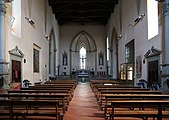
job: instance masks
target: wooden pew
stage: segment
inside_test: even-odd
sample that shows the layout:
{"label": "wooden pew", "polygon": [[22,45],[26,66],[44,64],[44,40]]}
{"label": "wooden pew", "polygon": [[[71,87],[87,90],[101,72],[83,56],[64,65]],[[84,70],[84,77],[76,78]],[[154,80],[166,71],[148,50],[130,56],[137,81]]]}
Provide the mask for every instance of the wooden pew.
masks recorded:
{"label": "wooden pew", "polygon": [[8,92],[7,90],[8,94],[43,94],[41,95],[45,94],[43,95],[50,94],[55,94],[53,95],[57,94],[56,95],[59,93],[67,94],[66,95],[64,99],[66,107],[67,105],[68,107],[70,100],[71,102],[72,96],[72,95],[69,90],[8,90]]}
{"label": "wooden pew", "polygon": [[47,90],[45,91],[56,90],[57,91],[58,90],[62,91],[66,90],[70,91],[70,92],[73,98],[74,92],[74,90],[70,88],[58,87],[41,87],[31,86],[33,87],[25,88],[20,88],[20,90]]}
{"label": "wooden pew", "polygon": [[98,84],[111,83],[121,83],[119,84],[123,83],[117,80],[110,80],[104,79],[106,80],[99,79],[101,80],[90,80],[90,83],[94,84]]}
{"label": "wooden pew", "polygon": [[75,86],[78,84],[77,80],[48,80],[50,81],[46,81],[45,84],[64,84],[62,83],[67,84],[68,84],[72,83],[76,85]]}
{"label": "wooden pew", "polygon": [[10,120],[12,119],[12,112],[11,107],[11,103],[5,100],[0,99],[0,119],[3,120],[7,119]]}
{"label": "wooden pew", "polygon": [[127,94],[107,94],[106,96],[105,94],[106,102],[104,108],[104,114],[106,119],[109,115],[110,117],[110,115],[112,111],[113,110],[109,108],[111,108],[111,102],[115,100],[161,100],[168,99],[169,101],[169,95],[165,95],[151,94],[131,94],[133,95]]}
{"label": "wooden pew", "polygon": [[162,94],[162,92],[160,91],[146,90],[109,90],[107,91],[100,91],[100,96],[97,98],[100,106],[101,108],[101,110],[104,106],[106,102],[104,101],[106,100],[105,96],[109,94],[113,94],[111,95],[118,94],[124,94],[122,95],[128,94],[132,95],[133,94]]}
{"label": "wooden pew", "polygon": [[134,87],[126,87],[122,88],[116,87],[109,87],[105,88],[98,88],[96,92],[95,90],[95,93],[94,93],[97,99],[97,97],[102,93],[100,92],[104,92],[105,90],[105,92],[114,91],[127,91],[125,90],[130,91],[148,91],[151,89],[145,89]]}
{"label": "wooden pew", "polygon": [[10,90],[6,91],[10,94],[11,93],[38,93],[36,94],[41,93],[45,93],[43,94],[48,93],[52,94],[53,92],[53,94],[58,93],[65,93],[70,94],[70,91],[68,90],[46,90],[48,91],[44,90],[32,90],[27,89],[23,90]]}
{"label": "wooden pew", "polygon": [[53,85],[55,86],[51,85],[40,85],[36,86],[31,86],[28,88],[33,90],[34,89],[40,89],[38,90],[42,89],[43,91],[43,89],[50,90],[58,90],[56,89],[61,90],[69,90],[73,95],[74,89],[74,87],[72,86],[67,86]]}
{"label": "wooden pew", "polygon": [[142,88],[140,87],[135,86],[123,85],[122,84],[114,85],[115,84],[110,85],[96,84],[93,86],[92,92],[93,90],[94,93],[98,91],[98,89],[101,89],[108,88],[106,89],[111,88],[109,89],[114,88]]}
{"label": "wooden pew", "polygon": [[[167,111],[163,108],[169,108],[169,100],[143,100],[139,99],[137,100],[115,100],[111,102],[112,109],[111,116],[111,120],[114,120],[116,116],[117,117],[131,117],[142,118],[143,120],[146,119],[146,120],[151,117],[154,119],[155,118],[157,118],[157,120],[162,120],[162,118],[167,117],[168,119],[169,115],[169,111],[167,109]],[[123,110],[116,109],[119,108],[131,108],[129,107],[135,108],[139,108],[143,107],[144,105],[144,109],[142,110],[143,109],[136,110],[132,110],[128,109],[127,111]],[[146,110],[147,109],[149,110]]]}
{"label": "wooden pew", "polygon": [[68,107],[68,102],[65,98],[67,97],[67,94],[63,93],[49,94],[32,94],[34,93],[30,94],[23,93],[19,94],[0,94],[0,98],[2,99],[17,100],[43,100],[52,101],[50,100],[54,101],[59,102],[59,106],[58,106],[60,110],[60,112],[62,112],[64,114]]}
{"label": "wooden pew", "polygon": [[37,87],[42,88],[66,88],[73,89],[73,87],[72,86],[68,86],[64,85],[63,86],[57,85],[51,86],[53,85],[38,85],[34,86],[30,86],[30,88],[36,88],[34,87],[39,88]]}
{"label": "wooden pew", "polygon": [[8,94],[17,93],[27,93],[32,94],[30,93],[43,94],[50,94],[61,93],[65,93],[69,96],[68,97],[70,101],[73,96],[73,94],[68,90],[8,90],[7,92]]}
{"label": "wooden pew", "polygon": [[43,87],[41,86],[46,87],[54,87],[55,88],[62,87],[75,89],[75,84],[41,84],[37,85],[34,86],[40,87],[38,86]]}
{"label": "wooden pew", "polygon": [[95,86],[100,85],[110,84],[115,86],[118,85],[124,85],[124,83],[118,81],[112,80],[92,80],[90,81],[90,85],[93,91],[95,87]]}
{"label": "wooden pew", "polygon": [[[24,100],[18,99],[20,100],[0,100],[0,104],[1,106],[4,102],[6,108],[3,109],[2,106],[0,110],[5,110],[9,112],[8,114],[9,120],[13,120],[16,116],[16,119],[18,119],[18,117],[22,117],[26,118],[36,116],[49,116],[53,117],[57,120],[61,120],[64,118],[60,117],[60,113],[58,112],[58,108],[59,102],[54,101],[40,100]],[[1,112],[0,111],[0,115],[3,115]],[[0,117],[1,120],[1,116]]]}

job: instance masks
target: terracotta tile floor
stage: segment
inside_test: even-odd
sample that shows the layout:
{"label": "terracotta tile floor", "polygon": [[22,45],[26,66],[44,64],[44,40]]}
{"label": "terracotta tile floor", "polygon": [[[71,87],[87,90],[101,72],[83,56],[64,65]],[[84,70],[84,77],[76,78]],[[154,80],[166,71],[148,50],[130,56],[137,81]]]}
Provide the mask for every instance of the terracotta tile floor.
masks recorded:
{"label": "terracotta tile floor", "polygon": [[[103,111],[100,110],[95,97],[90,87],[89,83],[80,83],[80,81],[75,90],[75,93],[73,98],[71,102],[70,103],[68,110],[65,114],[64,116],[64,120],[104,120]],[[115,118],[115,120],[141,120],[143,119],[131,118],[126,118],[122,117],[124,118]],[[43,120],[43,119],[48,120],[53,120],[56,119],[52,117],[51,119],[49,117],[45,117],[41,118],[39,117],[35,120]],[[169,120],[169,118],[164,118],[166,119],[161,119],[164,120]],[[4,92],[5,91],[0,91],[0,93]],[[150,119],[148,120],[153,120],[151,119]]]}
{"label": "terracotta tile floor", "polygon": [[[90,87],[89,83],[80,83],[80,81],[75,90],[75,93],[73,98],[71,102],[70,103],[68,110],[65,114],[64,116],[64,120],[104,120],[104,118],[103,111],[100,110],[95,97]],[[118,118],[120,117],[114,119],[119,120],[143,120],[139,118],[124,118],[126,117]],[[169,118],[165,118],[167,119],[162,119],[165,120],[169,120]],[[153,119],[148,119],[151,120]]]}
{"label": "terracotta tile floor", "polygon": [[100,111],[93,93],[90,87],[89,83],[80,83],[80,81],[75,90],[75,92],[74,96],[71,102],[70,103],[68,110],[64,116],[64,120],[104,120],[103,113],[103,111]]}

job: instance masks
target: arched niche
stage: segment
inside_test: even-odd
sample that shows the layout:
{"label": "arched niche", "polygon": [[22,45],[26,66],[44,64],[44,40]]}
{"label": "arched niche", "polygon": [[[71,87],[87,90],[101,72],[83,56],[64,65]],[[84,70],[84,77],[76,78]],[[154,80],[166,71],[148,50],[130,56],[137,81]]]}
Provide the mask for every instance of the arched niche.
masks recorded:
{"label": "arched niche", "polygon": [[56,76],[56,42],[55,38],[54,29],[52,28],[50,32],[50,36],[49,39],[50,37],[49,42],[49,76],[53,78],[57,77]]}

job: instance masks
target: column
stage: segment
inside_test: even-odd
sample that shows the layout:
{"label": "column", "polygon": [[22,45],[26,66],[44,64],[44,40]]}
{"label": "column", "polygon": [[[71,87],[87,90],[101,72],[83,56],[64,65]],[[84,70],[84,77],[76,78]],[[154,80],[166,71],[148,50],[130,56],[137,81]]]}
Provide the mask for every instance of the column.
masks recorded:
{"label": "column", "polygon": [[113,49],[113,47],[109,47],[109,54],[108,52],[109,56],[109,61],[107,61],[107,75],[110,76],[108,77],[112,79],[114,77],[113,74],[114,70],[113,69],[114,64],[113,66],[114,60],[113,52],[114,54]]}
{"label": "column", "polygon": [[168,64],[169,64],[169,33],[168,35],[169,31],[169,0],[165,0],[164,2],[164,6],[163,11],[165,19],[165,63]]}
{"label": "column", "polygon": [[169,31],[169,0],[164,0],[163,15],[164,13],[165,22],[165,26],[164,31],[165,29],[164,33],[165,31],[164,43],[165,41],[165,52],[164,50],[165,54],[165,60],[163,65],[162,66],[162,86],[167,88],[168,90],[169,88],[169,33],[168,35]]}
{"label": "column", "polygon": [[6,11],[5,0],[0,0],[0,87],[4,87],[5,82],[6,84],[6,80],[8,77],[7,78],[8,72],[8,68],[7,70],[8,66],[7,68],[8,63],[6,61],[6,54],[5,56],[6,52],[6,44],[5,29],[5,17]]}
{"label": "column", "polygon": [[6,10],[5,1],[4,0],[0,0],[0,62],[6,61],[5,60],[5,45],[6,47],[5,40],[5,18]]}

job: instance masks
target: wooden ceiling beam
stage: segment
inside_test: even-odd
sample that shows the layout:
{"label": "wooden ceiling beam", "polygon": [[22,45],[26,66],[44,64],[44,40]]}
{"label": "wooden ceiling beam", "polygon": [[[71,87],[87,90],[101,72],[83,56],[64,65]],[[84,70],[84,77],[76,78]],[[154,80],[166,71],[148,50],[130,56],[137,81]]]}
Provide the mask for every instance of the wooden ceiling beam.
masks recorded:
{"label": "wooden ceiling beam", "polygon": [[91,22],[102,23],[106,24],[109,18],[110,18],[111,12],[113,12],[115,4],[119,3],[118,2],[118,0],[48,0],[49,4],[52,8],[52,10],[55,15],[55,16],[58,21],[58,23],[67,23],[71,22],[78,23],[83,23],[87,22],[87,23]]}
{"label": "wooden ceiling beam", "polygon": [[66,4],[64,3],[68,4],[66,3],[71,4],[69,3],[76,4],[80,4],[93,3],[114,3],[115,0],[87,0],[83,1],[77,0],[56,0],[55,2],[54,0],[52,4],[64,4],[62,3]]}

